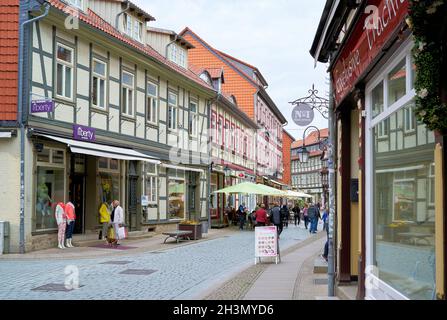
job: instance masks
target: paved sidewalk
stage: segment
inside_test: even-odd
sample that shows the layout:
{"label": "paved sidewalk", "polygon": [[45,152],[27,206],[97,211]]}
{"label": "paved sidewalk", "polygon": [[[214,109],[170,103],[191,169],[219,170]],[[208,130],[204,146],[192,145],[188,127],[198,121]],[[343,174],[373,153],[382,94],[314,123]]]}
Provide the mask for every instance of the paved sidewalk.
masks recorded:
{"label": "paved sidewalk", "polygon": [[327,274],[313,274],[314,261],[321,254],[326,240],[326,232],[321,232],[287,249],[282,252],[281,263],[263,263],[250,266],[236,276],[219,287],[208,293],[203,299],[212,300],[305,300],[328,299],[327,294]]}
{"label": "paved sidewalk", "polygon": [[[239,230],[235,228],[227,228],[223,229],[211,229],[202,235],[202,239],[198,240],[185,241],[177,242],[169,240],[164,244],[164,239],[168,236],[160,234],[156,234],[151,237],[143,239],[128,239],[120,241],[120,244],[125,247],[132,247],[128,250],[123,250],[108,248],[98,248],[93,246],[79,246],[74,242],[75,247],[63,249],[55,248],[29,252],[24,254],[6,254],[0,255],[0,261],[5,260],[23,260],[64,259],[88,259],[102,257],[127,255],[130,253],[141,253],[151,251],[158,251],[196,244],[202,242],[237,234]],[[96,244],[101,243],[107,243],[104,241],[96,241]]]}

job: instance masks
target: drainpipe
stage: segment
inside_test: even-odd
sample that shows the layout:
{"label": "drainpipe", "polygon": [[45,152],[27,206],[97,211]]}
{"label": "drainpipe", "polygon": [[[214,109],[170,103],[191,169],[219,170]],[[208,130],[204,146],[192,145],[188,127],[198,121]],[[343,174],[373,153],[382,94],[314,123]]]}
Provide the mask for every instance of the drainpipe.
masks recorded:
{"label": "drainpipe", "polygon": [[123,14],[130,9],[130,2],[127,2],[127,6],[124,10],[117,14],[115,23],[115,27],[118,31],[119,29],[119,17]]}
{"label": "drainpipe", "polygon": [[166,59],[168,59],[168,52],[169,46],[170,46],[178,40],[179,36],[178,34],[175,34],[174,40],[170,42],[166,45],[165,56]]}
{"label": "drainpipe", "polygon": [[333,83],[331,75],[330,84],[329,119],[329,142],[328,155],[329,183],[329,204],[328,249],[328,296],[333,297],[335,296],[335,250],[334,245],[335,223],[335,194],[336,190],[335,177],[335,156],[336,152],[335,111],[335,104],[333,94]]}
{"label": "drainpipe", "polygon": [[25,27],[30,24],[47,16],[49,12],[50,6],[47,2],[45,5],[45,12],[41,15],[32,19],[25,21],[20,24],[19,39],[19,67],[18,74],[19,78],[18,83],[19,86],[18,91],[18,120],[20,128],[20,252],[21,254],[25,253],[25,222],[24,218],[25,208],[25,154],[25,125],[23,119],[23,100],[24,92],[22,92],[24,87],[24,81],[26,81],[23,76],[24,64],[24,41]]}

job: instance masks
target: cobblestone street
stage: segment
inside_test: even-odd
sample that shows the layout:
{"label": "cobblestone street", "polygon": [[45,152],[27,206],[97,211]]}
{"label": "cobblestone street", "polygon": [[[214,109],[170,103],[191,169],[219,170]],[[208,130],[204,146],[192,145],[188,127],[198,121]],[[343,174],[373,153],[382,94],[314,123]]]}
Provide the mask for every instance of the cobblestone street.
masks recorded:
{"label": "cobblestone street", "polygon": [[[64,259],[14,260],[0,260],[0,299],[97,299],[101,300],[116,299],[195,299],[219,284],[223,277],[227,279],[237,275],[254,263],[254,232],[245,230],[241,232],[233,232],[218,238],[175,248],[147,252],[129,253],[124,255],[95,258]],[[280,246],[284,251],[309,237],[309,233],[302,227],[289,226],[281,235]],[[75,276],[79,271],[79,289],[67,291],[64,286],[65,281]],[[35,290],[47,284],[60,284],[56,291]]]}

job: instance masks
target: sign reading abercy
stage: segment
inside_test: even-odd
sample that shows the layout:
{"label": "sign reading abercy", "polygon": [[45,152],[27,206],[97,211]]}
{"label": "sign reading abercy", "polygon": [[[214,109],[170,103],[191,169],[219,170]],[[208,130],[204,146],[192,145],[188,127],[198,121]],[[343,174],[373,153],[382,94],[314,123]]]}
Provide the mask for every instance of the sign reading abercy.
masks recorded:
{"label": "sign reading abercy", "polygon": [[296,105],[292,112],[292,118],[295,123],[299,126],[307,126],[313,122],[314,118],[314,111],[308,104],[304,103],[298,103],[300,104]]}
{"label": "sign reading abercy", "polygon": [[73,125],[73,138],[76,140],[86,141],[90,141],[91,142],[96,140],[95,133],[95,129],[93,128],[83,126],[79,125]]}
{"label": "sign reading abercy", "polygon": [[51,100],[35,100],[31,101],[31,113],[51,112],[55,111],[54,110],[54,102]]}

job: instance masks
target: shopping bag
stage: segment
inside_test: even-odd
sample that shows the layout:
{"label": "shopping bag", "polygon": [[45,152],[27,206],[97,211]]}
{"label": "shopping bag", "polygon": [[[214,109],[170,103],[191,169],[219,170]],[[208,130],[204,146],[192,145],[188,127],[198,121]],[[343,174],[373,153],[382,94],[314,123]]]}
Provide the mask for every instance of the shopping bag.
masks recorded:
{"label": "shopping bag", "polygon": [[127,238],[127,231],[125,227],[119,227],[118,230],[118,239],[123,239]]}
{"label": "shopping bag", "polygon": [[116,239],[115,232],[115,231],[113,227],[109,227],[107,235],[107,237],[109,240]]}

